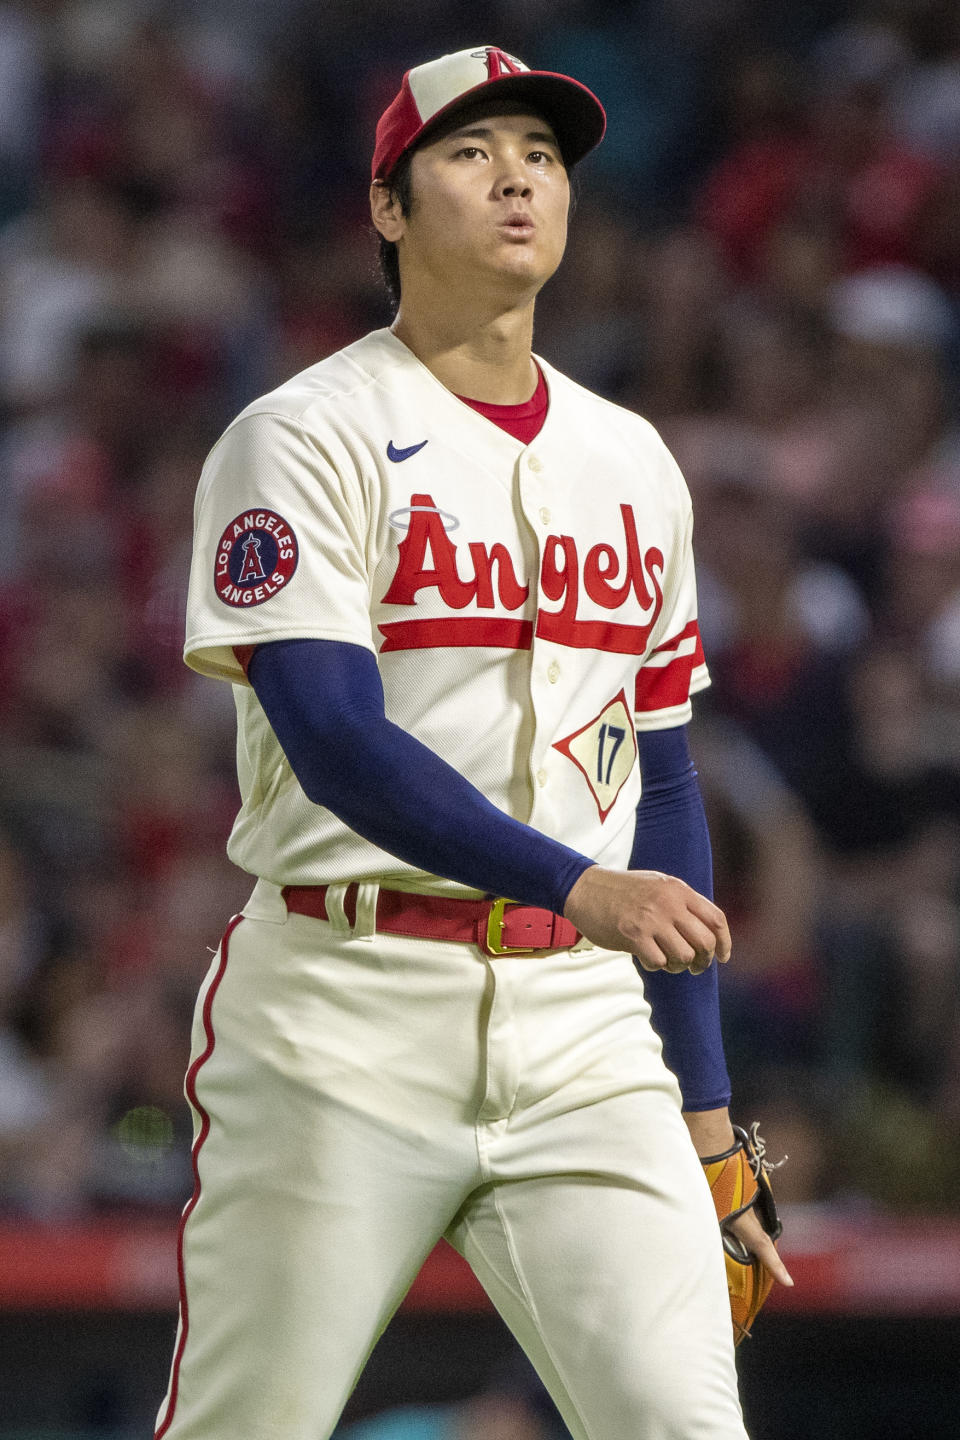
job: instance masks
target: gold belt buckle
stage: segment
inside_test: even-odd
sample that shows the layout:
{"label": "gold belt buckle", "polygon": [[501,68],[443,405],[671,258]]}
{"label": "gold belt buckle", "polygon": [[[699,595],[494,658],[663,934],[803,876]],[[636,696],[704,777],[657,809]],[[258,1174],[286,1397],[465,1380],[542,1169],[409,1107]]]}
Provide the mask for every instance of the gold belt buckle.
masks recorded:
{"label": "gold belt buckle", "polygon": [[514,954],[531,955],[537,952],[535,947],[526,947],[506,945],[501,941],[505,922],[504,915],[506,906],[519,903],[503,898],[498,898],[492,904],[487,919],[487,948],[492,955],[503,955]]}

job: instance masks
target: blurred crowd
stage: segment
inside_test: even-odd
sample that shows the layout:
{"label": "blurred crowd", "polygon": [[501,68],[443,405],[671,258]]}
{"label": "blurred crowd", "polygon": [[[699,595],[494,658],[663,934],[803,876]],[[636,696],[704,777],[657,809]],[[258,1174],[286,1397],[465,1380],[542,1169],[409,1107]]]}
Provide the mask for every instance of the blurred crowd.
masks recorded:
{"label": "blurred crowd", "polygon": [[236,802],[231,691],[186,671],[180,657],[194,487],[206,452],[229,419],[253,397],[390,317],[365,204],[373,126],[406,67],[446,51],[487,41],[588,82],[608,104],[610,136],[582,168],[568,259],[539,302],[536,348],[559,368],[653,420],[677,455],[694,496],[702,629],[714,686],[698,701],[693,740],[713,831],[718,897],[730,915],[736,954],[722,981],[736,1117],[762,1118],[771,1150],[792,1156],[778,1179],[782,1198],[868,1208],[947,1208],[960,1192],[960,370],[960,9],[954,0],[698,0],[536,0],[488,5],[482,24],[449,0],[272,0],[8,0],[0,5],[0,1210],[53,1219],[113,1210],[176,1212],[189,1189],[189,1117],[181,1095],[193,998],[223,925],[251,887],[223,853]]}

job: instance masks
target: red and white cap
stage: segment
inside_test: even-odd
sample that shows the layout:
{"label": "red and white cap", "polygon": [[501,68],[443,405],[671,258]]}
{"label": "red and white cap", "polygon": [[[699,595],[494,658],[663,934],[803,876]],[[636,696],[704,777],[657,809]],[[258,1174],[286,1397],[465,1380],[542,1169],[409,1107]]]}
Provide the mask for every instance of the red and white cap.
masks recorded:
{"label": "red and white cap", "polygon": [[555,133],[566,165],[571,167],[599,143],[606,128],[606,116],[600,101],[588,88],[572,78],[547,71],[535,71],[497,47],[485,46],[450,54],[411,69],[404,75],[401,88],[378,122],[372,168],[373,179],[387,179],[402,156],[434,126],[459,106],[483,96],[507,97],[532,106],[548,120]]}

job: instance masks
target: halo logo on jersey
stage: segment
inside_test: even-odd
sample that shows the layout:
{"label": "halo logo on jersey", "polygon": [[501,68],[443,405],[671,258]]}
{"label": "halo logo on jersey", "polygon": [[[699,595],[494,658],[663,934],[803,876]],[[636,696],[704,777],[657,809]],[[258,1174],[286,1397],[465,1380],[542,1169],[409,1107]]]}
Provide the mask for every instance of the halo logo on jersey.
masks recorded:
{"label": "halo logo on jersey", "polygon": [[246,608],[261,604],[276,594],[289,582],[297,567],[298,545],[293,530],[281,516],[271,510],[253,509],[240,513],[224,530],[217,548],[214,570],[214,586],[219,599],[224,603],[235,608]]}

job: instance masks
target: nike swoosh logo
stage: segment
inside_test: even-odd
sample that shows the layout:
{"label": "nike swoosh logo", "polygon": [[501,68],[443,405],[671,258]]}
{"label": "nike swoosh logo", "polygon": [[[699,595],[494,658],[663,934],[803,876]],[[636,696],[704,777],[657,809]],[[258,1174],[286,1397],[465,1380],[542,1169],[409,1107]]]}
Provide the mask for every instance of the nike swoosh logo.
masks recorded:
{"label": "nike swoosh logo", "polygon": [[399,448],[395,447],[392,440],[388,442],[387,451],[387,456],[390,461],[397,463],[407,460],[424,448],[428,441],[428,439],[412,446],[404,448]]}

